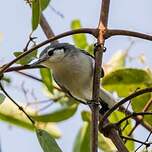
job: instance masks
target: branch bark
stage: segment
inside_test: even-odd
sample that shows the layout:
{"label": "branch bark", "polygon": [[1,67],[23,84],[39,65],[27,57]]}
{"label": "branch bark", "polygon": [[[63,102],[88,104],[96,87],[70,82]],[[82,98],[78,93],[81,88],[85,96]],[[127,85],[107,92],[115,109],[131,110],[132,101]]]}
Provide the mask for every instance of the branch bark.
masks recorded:
{"label": "branch bark", "polygon": [[[48,23],[46,19],[43,14],[43,12],[41,15],[40,24],[43,31],[48,39],[54,37],[55,35],[52,29],[51,28],[51,27]],[[57,43],[59,42],[56,40],[52,42]]]}
{"label": "branch bark", "polygon": [[80,28],[82,29],[73,30],[65,32],[54,37],[47,39],[49,40],[44,41],[41,43],[40,43],[34,47],[30,49],[25,52],[24,52],[16,58],[7,64],[5,66],[1,67],[0,72],[1,74],[5,72],[5,70],[6,72],[8,68],[20,59],[22,58],[33,51],[51,42],[61,38],[75,34],[83,33],[87,33],[93,35],[95,37],[97,37],[98,31],[97,29],[87,28]]}
{"label": "branch bark", "polygon": [[46,68],[44,66],[38,65],[31,66],[29,65],[24,65],[22,66],[16,66],[8,68],[5,72],[19,71],[22,70],[33,69],[42,68]]}
{"label": "branch bark", "polygon": [[110,0],[102,0],[100,13],[100,17],[98,27],[97,46],[95,46],[94,55],[95,53],[95,66],[94,71],[93,88],[93,93],[92,97],[94,102],[91,107],[92,114],[91,131],[91,148],[92,152],[97,152],[98,150],[98,131],[99,113],[99,108],[98,104],[97,104],[99,100],[100,82],[101,67],[102,63],[102,59],[104,47],[104,40],[105,42],[104,36],[107,26],[108,20],[108,16],[109,10]]}
{"label": "branch bark", "polygon": [[138,32],[126,30],[114,29],[108,29],[106,33],[105,38],[107,39],[113,36],[120,36],[118,35],[125,36],[129,36],[143,39],[152,41],[152,36],[150,35]]}

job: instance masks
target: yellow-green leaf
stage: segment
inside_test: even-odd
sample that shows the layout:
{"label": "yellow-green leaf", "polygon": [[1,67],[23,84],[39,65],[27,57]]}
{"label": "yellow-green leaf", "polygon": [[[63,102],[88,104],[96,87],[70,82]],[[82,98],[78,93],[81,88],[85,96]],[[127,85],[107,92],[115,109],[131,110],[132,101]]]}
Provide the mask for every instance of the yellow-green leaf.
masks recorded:
{"label": "yellow-green leaf", "polygon": [[55,140],[49,133],[44,130],[40,129],[36,129],[36,133],[38,138],[38,140],[44,152],[62,152],[62,151]]}
{"label": "yellow-green leaf", "polygon": [[[21,112],[15,104],[7,98],[5,98],[5,101],[0,106],[0,120],[9,123],[11,125],[15,125],[19,127],[21,127],[28,130],[33,131],[35,130],[35,128],[31,123],[28,118],[27,118],[23,112]],[[55,124],[56,123],[51,123],[37,122],[36,125],[37,125],[39,129],[44,129],[55,138],[59,138],[61,136],[61,132],[60,131]],[[29,115],[30,114],[36,113],[36,110],[31,108],[26,107],[26,106],[21,103],[19,103]]]}
{"label": "yellow-green leaf", "polygon": [[32,116],[34,120],[40,121],[43,122],[58,122],[63,121],[73,116],[77,110],[77,104],[73,104],[72,106],[69,106],[65,108],[60,109],[54,112],[48,114],[36,116]]}
{"label": "yellow-green leaf", "polygon": [[32,3],[32,29],[33,31],[36,30],[36,29],[38,26],[40,22],[41,12],[41,0],[33,0]]}
{"label": "yellow-green leaf", "polygon": [[85,121],[91,122],[91,113],[88,111],[82,111],[81,114],[82,120]]}
{"label": "yellow-green leaf", "polygon": [[[133,99],[131,103],[133,111],[138,112],[142,112],[144,108],[147,104],[149,102],[151,102],[152,97],[152,93],[146,93]],[[152,116],[150,115],[145,115],[144,117],[144,121],[147,121],[145,122],[152,126]],[[152,111],[152,104],[149,104],[149,109],[148,107],[147,111]]]}
{"label": "yellow-green leaf", "polygon": [[[16,62],[18,64],[25,65],[29,63],[36,58],[37,54],[37,50],[34,51],[28,54]],[[15,57],[17,57],[23,53],[24,52],[15,52],[13,53]]]}
{"label": "yellow-green leaf", "polygon": [[52,93],[53,91],[52,76],[51,71],[49,69],[45,68],[41,68],[40,71],[41,76],[44,83],[49,91]]}
{"label": "yellow-green leaf", "polygon": [[118,150],[116,148],[110,139],[105,137],[100,133],[98,131],[98,141],[99,149],[100,149],[104,152],[114,152]]}
{"label": "yellow-green leaf", "polygon": [[[114,111],[109,118],[109,120],[113,123],[117,122],[123,118],[127,116],[123,113],[119,111]],[[132,129],[132,123],[130,119],[128,120],[129,124],[127,124],[127,125],[123,131],[122,134],[125,136],[127,136]],[[130,141],[128,140],[125,145],[126,145],[129,150],[130,151],[134,151],[135,145],[133,141]],[[123,129],[126,124],[126,122],[123,122],[121,125],[121,129],[122,127]]]}
{"label": "yellow-green leaf", "polygon": [[42,11],[46,9],[50,2],[50,0],[41,0],[41,7]]}
{"label": "yellow-green leaf", "polygon": [[91,152],[90,145],[90,123],[85,121],[83,124],[83,125],[80,129],[76,137],[73,149],[73,152]]}
{"label": "yellow-green leaf", "polygon": [[144,88],[152,85],[152,81],[151,77],[147,71],[141,69],[125,68],[124,69],[120,69],[112,72],[105,76],[102,80],[102,84],[104,88],[110,91],[115,91],[119,94],[118,95],[123,97],[127,96],[131,93],[135,91],[139,88]]}
{"label": "yellow-green leaf", "polygon": [[[82,49],[85,49],[87,46],[88,45],[86,36],[84,35],[86,34],[75,34],[73,35],[72,36],[73,40],[76,46]],[[80,20],[73,20],[71,23],[71,29],[73,30],[81,28],[81,25]]]}

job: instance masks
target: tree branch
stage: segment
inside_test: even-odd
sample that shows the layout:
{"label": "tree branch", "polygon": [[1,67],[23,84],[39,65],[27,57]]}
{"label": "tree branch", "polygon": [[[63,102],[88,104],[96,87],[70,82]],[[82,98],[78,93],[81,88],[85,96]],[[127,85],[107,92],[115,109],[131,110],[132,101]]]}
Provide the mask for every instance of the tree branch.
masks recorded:
{"label": "tree branch", "polygon": [[98,104],[97,104],[99,100],[100,82],[101,72],[102,58],[104,50],[104,34],[106,30],[108,21],[108,16],[109,10],[110,0],[102,0],[100,13],[100,17],[98,27],[97,43],[94,50],[95,58],[94,78],[93,81],[93,91],[92,98],[94,102],[91,107],[92,114],[91,131],[91,146],[92,152],[97,152],[98,150],[98,130],[99,112],[99,108]]}
{"label": "tree branch", "polygon": [[99,130],[101,131],[105,130],[105,128],[110,124],[106,124],[104,123],[107,119],[110,114],[115,110],[120,107],[121,109],[121,105],[128,101],[129,100],[130,100],[136,97],[137,96],[141,95],[148,92],[152,92],[152,88],[145,88],[147,89],[142,89],[133,93],[127,97],[123,99],[112,107],[111,109],[106,112],[100,122],[99,126]]}
{"label": "tree branch", "polygon": [[114,123],[118,126],[125,121],[132,117],[135,117],[139,115],[143,116],[146,115],[152,115],[152,112],[133,112],[133,113],[123,118],[116,123]]}
{"label": "tree branch", "polygon": [[[48,39],[54,37],[55,35],[53,31],[47,21],[43,14],[44,13],[41,14],[40,23],[41,27],[43,31]],[[56,40],[53,42],[58,43],[58,41]]]}
{"label": "tree branch", "polygon": [[103,123],[113,111],[120,107],[122,106],[120,105],[122,105],[128,101],[136,97],[145,93],[152,92],[152,88],[144,88],[146,89],[142,89],[133,93],[120,101],[116,104],[109,110],[104,114],[103,118],[100,123],[103,124]]}
{"label": "tree branch", "polygon": [[83,33],[87,33],[92,35],[96,37],[98,34],[97,35],[98,30],[96,29],[86,28],[82,28],[80,29],[68,31],[58,35],[47,40],[42,42],[35,46],[25,52],[24,52],[16,58],[7,64],[5,66],[1,67],[0,72],[1,74],[5,72],[9,67],[20,59],[22,58],[33,51],[51,42],[64,37],[75,34]]}
{"label": "tree branch", "polygon": [[106,33],[105,38],[107,39],[113,36],[120,36],[118,35],[125,36],[130,36],[143,39],[152,41],[152,36],[150,35],[145,34],[137,32],[127,30],[113,29],[108,29]]}
{"label": "tree branch", "polygon": [[125,146],[121,138],[115,128],[111,128],[109,131],[109,135],[108,136],[112,141],[114,143],[118,150],[118,152],[129,152]]}
{"label": "tree branch", "polygon": [[[98,26],[99,31],[98,40],[98,44],[101,44],[101,46],[95,53],[95,64],[94,81],[94,87],[93,94],[94,92],[93,100],[95,101],[99,101],[97,100],[99,97],[100,79],[100,75],[99,75],[101,71],[102,58],[103,54],[104,46],[105,36],[107,32],[108,18],[109,12],[110,0],[102,0],[101,9],[100,18]],[[116,129],[115,128],[111,128],[109,131],[108,136],[113,142],[118,149],[118,151],[124,152],[128,152],[127,148],[124,146],[123,142],[118,134]],[[110,123],[107,120],[106,124]],[[95,111],[96,110],[92,111],[95,112]]]}
{"label": "tree branch", "polygon": [[41,65],[36,65],[32,66],[28,65],[24,65],[22,66],[16,66],[8,68],[5,72],[19,71],[22,70],[32,69],[43,68],[47,68]]}

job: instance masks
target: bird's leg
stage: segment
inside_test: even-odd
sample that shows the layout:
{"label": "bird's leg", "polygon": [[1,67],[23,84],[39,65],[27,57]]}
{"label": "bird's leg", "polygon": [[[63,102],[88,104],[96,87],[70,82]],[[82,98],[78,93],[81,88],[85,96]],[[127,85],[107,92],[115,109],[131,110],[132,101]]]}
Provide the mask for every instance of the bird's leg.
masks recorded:
{"label": "bird's leg", "polygon": [[87,100],[87,105],[94,105],[92,104],[100,105],[100,103],[98,102],[93,101],[95,100]]}
{"label": "bird's leg", "polygon": [[94,100],[88,100],[87,102],[87,106],[88,104],[91,108],[92,106],[92,105],[96,104],[96,105],[100,106],[99,114],[100,113],[102,115],[109,110],[108,104],[105,102],[100,98],[99,97],[99,102],[95,102]]}

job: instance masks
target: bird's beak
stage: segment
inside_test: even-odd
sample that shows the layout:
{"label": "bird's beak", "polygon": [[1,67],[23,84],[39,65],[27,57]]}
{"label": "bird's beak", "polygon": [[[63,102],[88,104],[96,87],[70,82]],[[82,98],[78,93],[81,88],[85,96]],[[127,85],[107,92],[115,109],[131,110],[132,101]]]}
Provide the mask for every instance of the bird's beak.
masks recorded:
{"label": "bird's beak", "polygon": [[39,59],[35,62],[29,65],[31,66],[31,67],[36,65],[40,65],[42,62],[46,61],[46,58],[41,58]]}

